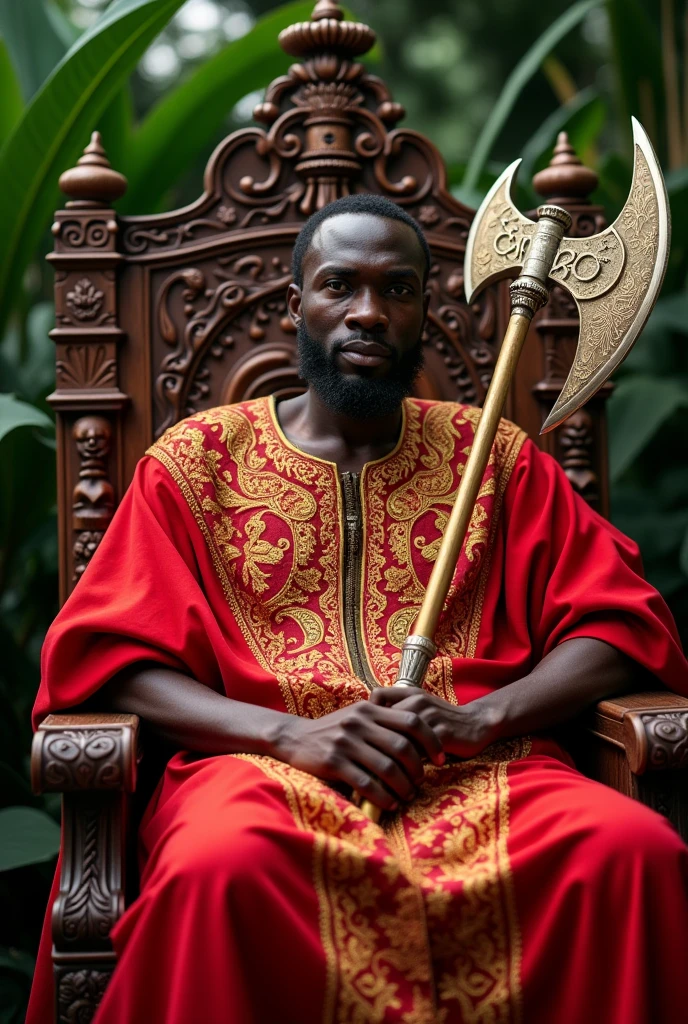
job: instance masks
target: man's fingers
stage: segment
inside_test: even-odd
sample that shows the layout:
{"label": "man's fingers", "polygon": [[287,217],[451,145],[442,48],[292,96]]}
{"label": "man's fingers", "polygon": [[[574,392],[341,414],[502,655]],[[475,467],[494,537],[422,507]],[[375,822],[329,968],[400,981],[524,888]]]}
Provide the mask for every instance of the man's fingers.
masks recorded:
{"label": "man's fingers", "polygon": [[370,801],[378,807],[384,810],[396,810],[399,805],[399,800],[367,770],[364,765],[359,765],[353,762],[347,762],[342,768],[338,776],[360,794],[362,798]]}
{"label": "man's fingers", "polygon": [[417,745],[407,735],[372,723],[364,737],[367,742],[395,760],[402,768],[416,786],[423,780],[423,762]]}
{"label": "man's fingers", "polygon": [[436,765],[442,765],[445,761],[445,756],[442,744],[434,729],[424,721],[420,715],[414,712],[391,708],[385,710],[384,715],[378,719],[378,724],[401,733],[413,739],[429,759]]}

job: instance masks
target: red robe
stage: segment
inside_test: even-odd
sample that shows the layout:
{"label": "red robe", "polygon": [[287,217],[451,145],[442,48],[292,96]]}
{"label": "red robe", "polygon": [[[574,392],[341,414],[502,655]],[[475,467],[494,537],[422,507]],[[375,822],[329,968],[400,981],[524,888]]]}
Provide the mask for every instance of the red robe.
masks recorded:
{"label": "red robe", "polygon": [[[236,1024],[339,1022],[522,1024],[640,1024],[677,1021],[684,1009],[683,961],[688,939],[688,849],[656,813],[580,775],[554,741],[540,735],[498,743],[471,760],[428,769],[417,801],[377,826],[327,784],[269,757],[250,755],[201,756],[180,752],[169,763],[141,824],[141,894],[116,925],[112,938],[119,962],[95,1023]],[[150,449],[87,571],[47,635],[35,717],[82,702],[122,667],[145,658],[175,667],[232,698],[316,718],[370,694],[354,673],[345,635],[341,579],[344,527],[337,466],[295,450],[280,430],[271,399],[203,412],[174,427]],[[672,689],[688,694],[688,672],[670,615],[659,595],[642,578],[636,547],[575,495],[557,464],[507,421],[502,422],[438,630],[439,653],[426,677],[426,688],[455,703],[467,702],[525,675],[556,645],[574,637],[596,637],[627,653]],[[391,454],[364,467],[360,484],[364,523],[358,633],[370,671],[380,686],[393,683],[401,644],[419,606],[472,440],[477,411],[460,406],[407,399],[399,444]],[[29,1022],[49,1020],[49,951],[43,942]]]}

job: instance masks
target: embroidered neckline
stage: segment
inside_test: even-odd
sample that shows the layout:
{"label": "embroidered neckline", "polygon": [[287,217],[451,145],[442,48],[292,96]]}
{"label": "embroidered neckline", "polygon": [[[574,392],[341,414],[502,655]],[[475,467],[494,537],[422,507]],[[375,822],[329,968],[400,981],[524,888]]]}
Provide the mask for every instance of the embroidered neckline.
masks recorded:
{"label": "embroidered neckline", "polygon": [[[281,444],[305,459],[313,461],[329,467],[339,474],[337,463],[312,454],[300,448],[288,439],[279,421],[277,413],[277,405],[274,394],[263,399],[267,407],[271,424]],[[412,399],[403,399],[402,404],[402,421],[398,439],[393,449],[382,457],[366,462],[360,471],[361,475],[370,467],[378,466],[397,456],[406,443],[408,435],[408,428],[409,418],[407,410],[407,404]]]}

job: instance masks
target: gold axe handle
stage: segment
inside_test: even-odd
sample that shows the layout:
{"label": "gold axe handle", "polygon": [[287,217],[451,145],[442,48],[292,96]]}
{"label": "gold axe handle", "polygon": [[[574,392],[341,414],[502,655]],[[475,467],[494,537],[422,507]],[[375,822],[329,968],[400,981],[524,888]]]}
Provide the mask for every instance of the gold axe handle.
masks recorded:
{"label": "gold axe handle", "polygon": [[[436,652],[434,636],[471,518],[511,383],[533,316],[548,300],[547,282],[562,239],[570,226],[572,220],[566,211],[556,206],[546,205],[538,209],[538,224],[521,274],[511,285],[511,314],[494,372],[486,397],[453,509],[450,515],[419,614],[403,646],[401,660],[395,686],[421,687],[427,667]],[[361,810],[373,821],[378,822],[382,811],[368,800],[361,802]]]}

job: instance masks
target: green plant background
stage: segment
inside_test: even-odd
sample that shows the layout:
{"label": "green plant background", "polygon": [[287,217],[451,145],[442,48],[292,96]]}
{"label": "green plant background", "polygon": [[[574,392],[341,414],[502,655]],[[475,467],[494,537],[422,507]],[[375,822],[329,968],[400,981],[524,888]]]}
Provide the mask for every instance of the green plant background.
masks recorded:
{"label": "green plant background", "polygon": [[[99,128],[113,165],[129,177],[129,191],[116,207],[122,212],[155,212],[191,202],[200,191],[203,167],[214,145],[228,132],[247,123],[261,88],[291,63],[275,43],[280,28],[309,16],[313,3],[261,0],[0,0],[0,373],[0,907],[0,1024],[22,1021],[39,931],[59,839],[57,801],[32,796],[28,782],[29,714],[38,681],[41,640],[58,607],[53,416],[45,400],[53,386],[51,272],[45,263],[52,212],[60,203],[58,173],[73,164],[94,128]],[[669,601],[685,639],[688,628],[688,359],[685,348],[688,331],[688,89],[685,56],[688,39],[688,0],[554,0],[537,6],[523,0],[424,0],[421,16],[414,0],[352,0],[356,15],[375,27],[380,41],[368,58],[407,110],[406,124],[429,135],[448,161],[451,186],[461,199],[475,206],[505,164],[522,155],[519,201],[524,209],[536,204],[529,180],[548,161],[557,132],[566,128],[581,157],[599,173],[598,200],[613,219],[625,199],[631,177],[629,116],[634,113],[647,127],[666,173],[673,218],[673,246],[664,290],[645,332],[617,376],[609,407],[613,521],[641,545],[648,576]]]}

